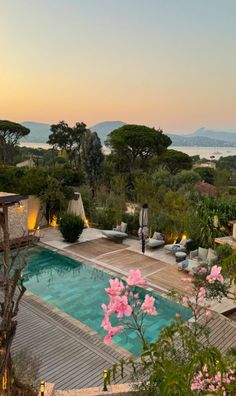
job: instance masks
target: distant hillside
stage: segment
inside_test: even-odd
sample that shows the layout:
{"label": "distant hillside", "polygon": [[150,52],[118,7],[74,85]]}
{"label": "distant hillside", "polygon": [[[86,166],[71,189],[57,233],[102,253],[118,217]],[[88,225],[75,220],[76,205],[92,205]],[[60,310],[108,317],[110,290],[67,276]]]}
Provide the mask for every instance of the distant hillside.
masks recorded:
{"label": "distant hillside", "polygon": [[[26,127],[30,129],[30,134],[24,138],[23,137],[22,142],[39,143],[45,143],[48,141],[48,137],[51,132],[50,131],[50,125],[45,123],[41,123],[28,121],[26,122],[22,122],[21,124]],[[107,122],[102,122],[95,125],[89,128],[93,131],[96,131],[103,145],[106,139],[107,135],[112,131],[124,125],[125,125],[125,123],[120,121],[105,121]]]}
{"label": "distant hillside", "polygon": [[236,146],[236,141],[229,141],[217,139],[213,137],[200,136],[192,134],[193,135],[184,135],[170,134],[166,134],[171,138],[172,142],[172,145],[178,147],[182,146],[189,147],[193,146],[200,147],[232,147]]}
{"label": "distant hillside", "polygon": [[199,136],[216,139],[222,140],[228,142],[232,142],[236,143],[236,131],[223,131],[211,130],[204,127],[202,127],[194,132],[193,134],[189,135],[190,136]]}
{"label": "distant hillside", "polygon": [[123,126],[125,123],[121,121],[104,121],[106,122],[102,122],[90,127],[90,130],[97,133],[100,139],[102,144],[104,144],[104,142],[106,139],[108,134],[114,130]]}
{"label": "distant hillside", "polygon": [[[173,146],[184,146],[207,147],[236,147],[236,132],[210,130],[204,127],[203,127],[190,134],[168,133],[167,135],[171,138]],[[28,121],[21,124],[31,130],[30,134],[23,139],[22,138],[22,142],[39,143],[46,143],[48,139],[50,132],[50,125],[45,123],[41,123]],[[108,134],[112,131],[126,124],[121,121],[105,121],[92,126],[89,128],[93,131],[96,131],[103,145],[106,139]]]}
{"label": "distant hillside", "polygon": [[22,122],[21,124],[26,127],[30,129],[30,134],[24,138],[23,137],[22,142],[39,143],[46,143],[48,139],[48,137],[50,133],[50,126],[49,124],[34,122],[28,121],[26,122]]}

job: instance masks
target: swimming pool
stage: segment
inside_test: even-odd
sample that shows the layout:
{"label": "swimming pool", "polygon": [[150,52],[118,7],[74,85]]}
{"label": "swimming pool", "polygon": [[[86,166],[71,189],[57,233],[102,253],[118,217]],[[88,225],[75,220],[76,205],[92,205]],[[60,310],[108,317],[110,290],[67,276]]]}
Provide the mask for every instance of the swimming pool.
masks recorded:
{"label": "swimming pool", "polygon": [[[106,332],[100,327],[103,317],[103,312],[101,308],[101,303],[107,303],[107,297],[104,289],[108,287],[108,283],[111,276],[110,274],[74,260],[47,249],[36,246],[29,249],[28,264],[24,272],[25,285],[27,289],[40,298],[63,311],[96,331],[99,335],[104,336]],[[153,292],[147,292],[156,298],[156,307],[158,311],[158,316],[146,316],[144,323],[146,331],[145,334],[148,341],[153,342],[158,336],[162,328],[168,325],[175,317],[176,313],[180,313],[185,320],[191,318],[191,311],[184,307],[158,295]],[[141,349],[140,340],[133,330],[122,332],[114,338],[114,342],[137,356]],[[139,289],[140,295],[145,295],[145,289]]]}

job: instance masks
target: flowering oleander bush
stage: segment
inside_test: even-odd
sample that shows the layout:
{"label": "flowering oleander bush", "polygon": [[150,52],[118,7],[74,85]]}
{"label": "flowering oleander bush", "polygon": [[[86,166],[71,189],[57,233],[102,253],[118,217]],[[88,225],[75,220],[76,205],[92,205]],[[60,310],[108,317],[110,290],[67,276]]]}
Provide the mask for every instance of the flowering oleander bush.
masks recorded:
{"label": "flowering oleander bush", "polygon": [[209,373],[207,365],[205,364],[202,369],[202,370],[196,373],[193,378],[193,381],[191,385],[191,389],[194,393],[201,394],[205,394],[211,392],[211,394],[216,394],[220,395],[225,396],[230,392],[235,390],[234,384],[236,379],[234,371],[231,368],[228,373],[223,373],[219,371],[212,375]]}
{"label": "flowering oleander bush", "polygon": [[[128,328],[134,328],[139,335],[143,347],[141,357],[135,361],[131,358],[127,361],[121,360],[120,364],[116,364],[108,373],[107,381],[110,382],[112,376],[115,381],[119,366],[123,375],[125,363],[133,368],[133,377],[139,384],[135,390],[135,395],[150,396],[159,396],[223,395],[236,395],[236,352],[230,358],[222,355],[220,351],[202,342],[202,336],[208,337],[207,325],[212,318],[213,313],[209,308],[207,299],[212,296],[213,287],[218,288],[222,297],[224,290],[225,281],[221,273],[221,267],[213,266],[209,272],[203,267],[195,276],[181,279],[186,285],[184,294],[172,294],[191,309],[193,314],[193,320],[187,324],[182,319],[180,315],[176,314],[176,320],[169,326],[163,329],[158,339],[150,345],[145,341],[145,330],[143,324],[143,320],[146,315],[157,315],[154,297],[147,294],[143,300],[135,290],[135,286],[144,286],[148,283],[142,276],[139,270],[131,271],[125,283],[116,278],[109,281],[110,285],[106,290],[109,300],[107,305],[103,304],[104,318],[101,325],[107,332],[104,341],[110,343],[113,337]],[[110,320],[113,315],[120,321],[118,326],[112,327]]]}
{"label": "flowering oleander bush", "polygon": [[[108,305],[103,304],[102,307],[104,314],[104,318],[101,325],[107,332],[107,334],[104,339],[104,343],[110,343],[113,337],[126,328],[132,328],[136,330],[143,343],[143,347],[147,347],[147,343],[144,337],[144,329],[143,322],[146,315],[157,315],[157,311],[154,305],[155,303],[155,298],[146,294],[144,301],[141,301],[139,297],[139,293],[135,293],[135,286],[144,286],[147,284],[146,280],[142,277],[140,271],[136,270],[137,271],[130,271],[129,275],[125,284],[117,278],[109,280],[110,287],[105,289],[109,299]],[[114,314],[121,323],[123,324],[115,327],[111,325],[110,319]]]}

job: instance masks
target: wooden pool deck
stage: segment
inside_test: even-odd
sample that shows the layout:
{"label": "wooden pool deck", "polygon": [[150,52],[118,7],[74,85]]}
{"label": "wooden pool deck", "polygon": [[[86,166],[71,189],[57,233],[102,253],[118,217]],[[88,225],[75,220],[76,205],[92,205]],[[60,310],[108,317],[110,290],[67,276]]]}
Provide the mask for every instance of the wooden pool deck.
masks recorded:
{"label": "wooden pool deck", "polygon": [[[40,362],[40,379],[44,379],[45,381],[55,383],[58,389],[69,389],[96,386],[102,386],[102,378],[103,370],[109,368],[120,359],[127,357],[119,353],[114,349],[104,344],[102,340],[96,334],[92,335],[80,328],[73,319],[46,304],[32,295],[28,295],[23,298],[20,307],[16,336],[14,341],[13,348],[14,353],[24,350],[29,350]],[[130,376],[126,375],[124,379],[118,378],[118,382],[128,382]]]}
{"label": "wooden pool deck", "polygon": [[[20,307],[19,320],[14,347],[14,351],[29,349],[41,360],[40,377],[46,381],[56,383],[56,387],[62,389],[69,389],[96,386],[102,386],[102,374],[103,370],[110,367],[122,357],[127,357],[127,353],[105,345],[95,332],[88,331],[85,325],[78,324],[76,320],[63,313],[32,295],[28,294],[24,297]],[[152,257],[148,255],[143,255],[135,251],[133,242],[128,240],[121,245],[95,235],[93,239],[71,245],[66,244],[57,237],[57,233],[53,230],[53,238],[48,237],[43,240],[45,246],[57,250],[62,254],[90,264],[99,268],[104,267],[107,272],[118,274],[122,277],[127,274],[129,270],[139,268],[148,281],[150,287],[155,287],[162,294],[174,289],[184,293],[185,284],[181,281],[181,277],[189,277],[187,273],[178,271],[178,266],[171,255],[169,256],[162,250],[158,250],[158,257]],[[236,346],[235,325],[218,313],[212,324],[212,344],[224,350],[230,346]],[[123,381],[129,382],[128,374]],[[118,378],[118,382],[123,382]]]}
{"label": "wooden pool deck", "polygon": [[79,258],[86,259],[104,264],[109,268],[114,269],[119,273],[126,274],[133,269],[139,269],[151,285],[166,293],[174,289],[183,293],[186,286],[180,279],[184,277],[190,277],[186,272],[178,271],[178,263],[170,264],[158,259],[141,254],[130,249],[127,243],[122,244],[118,244],[105,238],[100,238],[96,240],[74,244],[63,249],[63,250],[68,252]]}

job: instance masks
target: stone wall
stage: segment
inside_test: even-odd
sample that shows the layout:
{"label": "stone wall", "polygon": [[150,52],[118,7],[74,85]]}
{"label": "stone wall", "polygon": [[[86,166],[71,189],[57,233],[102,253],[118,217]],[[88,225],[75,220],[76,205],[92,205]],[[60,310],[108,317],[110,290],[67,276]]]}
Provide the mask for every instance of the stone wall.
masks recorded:
{"label": "stone wall", "polygon": [[[23,236],[28,234],[28,228],[27,224],[28,216],[28,200],[21,200],[20,205],[16,204],[8,207],[8,219],[10,238],[11,239],[19,238]],[[0,228],[0,241],[4,240],[3,239],[3,232],[1,226]]]}

